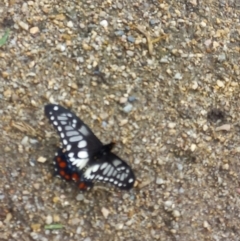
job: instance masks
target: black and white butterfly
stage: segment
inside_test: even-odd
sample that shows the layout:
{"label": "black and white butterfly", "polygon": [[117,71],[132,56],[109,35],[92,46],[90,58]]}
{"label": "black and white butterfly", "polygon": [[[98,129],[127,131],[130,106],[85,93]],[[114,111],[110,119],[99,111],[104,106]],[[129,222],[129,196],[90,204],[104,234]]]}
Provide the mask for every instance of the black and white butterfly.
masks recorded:
{"label": "black and white butterfly", "polygon": [[89,127],[72,112],[59,105],[51,104],[45,105],[45,114],[58,132],[64,149],[59,150],[55,158],[55,165],[58,174],[66,180],[68,179],[77,181],[79,188],[83,190],[94,185],[92,183],[99,181],[113,184],[114,185],[121,189],[129,189],[133,187],[135,179],[134,173],[127,163],[111,152],[114,145],[113,143],[105,145],[96,137]]}

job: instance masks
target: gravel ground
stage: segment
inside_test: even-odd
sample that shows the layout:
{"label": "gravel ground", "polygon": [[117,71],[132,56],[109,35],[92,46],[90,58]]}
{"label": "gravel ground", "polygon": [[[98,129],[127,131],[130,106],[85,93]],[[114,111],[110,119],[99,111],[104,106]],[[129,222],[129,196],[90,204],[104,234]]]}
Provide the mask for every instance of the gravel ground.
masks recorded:
{"label": "gravel ground", "polygon": [[[0,4],[0,37],[10,28],[8,41],[0,48],[0,127],[1,131],[0,148],[0,240],[81,241],[109,241],[162,240],[167,241],[190,240],[240,240],[240,187],[239,183],[240,163],[239,87],[240,71],[240,0],[170,0],[116,1],[108,0],[84,1],[48,0],[40,1],[2,0]],[[53,176],[52,159],[59,143],[57,134],[43,115],[43,106],[51,102],[60,104],[71,109],[89,125],[102,142],[107,143],[114,140],[118,143],[113,151],[127,161],[134,169],[137,179],[134,188],[127,193],[100,184],[89,192],[79,193],[75,185],[67,183]],[[45,226],[51,224],[59,224],[49,231]]]}

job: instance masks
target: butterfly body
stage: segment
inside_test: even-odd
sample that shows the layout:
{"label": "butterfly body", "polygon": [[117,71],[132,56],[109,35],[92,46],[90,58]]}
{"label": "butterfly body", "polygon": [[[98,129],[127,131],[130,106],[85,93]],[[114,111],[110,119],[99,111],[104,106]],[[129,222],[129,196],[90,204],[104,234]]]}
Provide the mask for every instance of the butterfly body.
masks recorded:
{"label": "butterfly body", "polygon": [[[50,104],[45,106],[45,114],[58,132],[64,149],[59,150],[55,159],[55,168],[58,174],[66,180],[75,180],[77,182],[80,189],[86,189],[86,187],[92,187],[94,182],[103,182],[110,183],[121,189],[128,189],[132,188],[135,180],[135,177],[132,170],[127,163],[111,152],[111,151],[115,143],[112,143],[105,145],[99,140],[85,123],[72,112],[59,105]],[[80,187],[84,186],[84,188]]]}

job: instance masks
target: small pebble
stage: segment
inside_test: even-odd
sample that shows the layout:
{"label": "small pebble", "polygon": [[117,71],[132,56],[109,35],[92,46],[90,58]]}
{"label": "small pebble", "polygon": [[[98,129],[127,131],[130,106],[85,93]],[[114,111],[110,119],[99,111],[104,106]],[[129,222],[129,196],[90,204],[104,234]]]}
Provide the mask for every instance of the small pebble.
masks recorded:
{"label": "small pebble", "polygon": [[120,104],[122,104],[126,103],[128,99],[125,97],[121,97],[119,101]]}
{"label": "small pebble", "polygon": [[100,25],[104,27],[105,28],[109,27],[108,26],[108,24],[107,20],[102,20],[100,23]]}
{"label": "small pebble", "polygon": [[27,31],[28,31],[29,27],[30,26],[26,23],[22,21],[21,21],[17,23],[19,24],[18,25],[23,29]]}
{"label": "small pebble", "polygon": [[225,53],[221,53],[218,57],[218,61],[220,62],[224,62],[226,59],[226,54]]}
{"label": "small pebble", "polygon": [[174,79],[179,80],[183,79],[182,78],[182,75],[180,73],[176,73],[174,76]]}
{"label": "small pebble", "polygon": [[115,35],[120,36],[124,35],[124,31],[120,30],[116,30],[118,31],[115,31]]}
{"label": "small pebble", "polygon": [[46,224],[48,224],[48,225],[52,223],[53,221],[53,219],[51,215],[47,215],[46,220]]}
{"label": "small pebble", "polygon": [[40,163],[45,163],[47,159],[47,158],[41,156],[36,160]]}
{"label": "small pebble", "polygon": [[33,168],[35,166],[36,162],[37,161],[33,158],[32,157],[29,161],[29,163]]}
{"label": "small pebble", "polygon": [[160,59],[160,63],[169,63],[169,60],[167,56],[165,56]]}
{"label": "small pebble", "polygon": [[207,221],[204,221],[203,223],[203,227],[207,229],[208,230],[212,229],[211,228],[211,227]]}
{"label": "small pebble", "polygon": [[208,130],[208,126],[207,125],[203,125],[203,131],[207,131]]}
{"label": "small pebble", "polygon": [[60,218],[59,215],[55,214],[53,216],[53,220],[55,223],[59,223],[60,222]]}
{"label": "small pebble", "polygon": [[133,55],[134,57],[134,52],[130,50],[127,50],[126,52],[128,56],[132,57]]}
{"label": "small pebble", "polygon": [[153,26],[159,23],[159,20],[157,19],[151,19],[149,22],[150,25]]}
{"label": "small pebble", "polygon": [[165,181],[161,178],[157,178],[156,180],[156,184],[161,185],[165,183]]}
{"label": "small pebble", "polygon": [[126,113],[132,112],[131,111],[133,107],[133,105],[129,103],[123,108],[123,111]]}
{"label": "small pebble", "polygon": [[175,218],[181,217],[180,216],[180,212],[177,210],[173,210],[173,213],[172,213]]}
{"label": "small pebble", "polygon": [[135,38],[132,36],[127,36],[127,40],[132,43],[136,42],[135,41]]}
{"label": "small pebble", "polygon": [[128,120],[126,119],[124,119],[120,121],[119,125],[122,126],[128,123]]}
{"label": "small pebble", "polygon": [[91,239],[92,238],[88,237],[83,240],[84,241],[91,241]]}
{"label": "small pebble", "polygon": [[223,170],[229,170],[229,164],[227,163],[222,166],[223,168]]}
{"label": "small pebble", "polygon": [[40,184],[38,183],[33,183],[33,187],[37,190],[39,190],[40,186]]}
{"label": "small pebble", "polygon": [[102,207],[101,211],[105,219],[106,218],[107,220],[107,218],[110,213],[110,211],[104,207]]}
{"label": "small pebble", "polygon": [[82,230],[81,226],[80,228],[79,226],[76,230],[76,234],[81,234]]}
{"label": "small pebble", "polygon": [[202,21],[200,24],[201,27],[205,28],[206,27],[206,23]]}
{"label": "small pebble", "polygon": [[217,80],[217,83],[218,87],[223,88],[224,86],[224,82],[220,80]]}
{"label": "small pebble", "polygon": [[197,81],[194,81],[192,85],[192,89],[195,90],[198,88],[198,84]]}
{"label": "small pebble", "polygon": [[192,144],[190,148],[192,152],[195,151],[196,147],[197,147],[196,144]]}
{"label": "small pebble", "polygon": [[31,29],[29,30],[31,34],[35,34],[39,32],[40,31],[38,27],[31,27],[33,28],[29,28]]}
{"label": "small pebble", "polygon": [[9,214],[8,212],[4,221],[4,223],[8,223],[12,218],[13,217],[11,213],[9,211]]}
{"label": "small pebble", "polygon": [[170,208],[172,208],[173,204],[173,202],[169,200],[167,201],[165,201],[164,204],[165,209],[168,210]]}
{"label": "small pebble", "polygon": [[120,223],[119,222],[116,226],[117,231],[118,230],[121,230],[123,228],[124,224]]}
{"label": "small pebble", "polygon": [[33,223],[32,225],[31,223],[31,227],[34,232],[39,232],[41,228],[41,224],[37,223]]}
{"label": "small pebble", "polygon": [[84,195],[81,193],[77,195],[76,198],[77,201],[81,201],[84,200]]}
{"label": "small pebble", "polygon": [[134,102],[136,99],[136,97],[134,96],[129,96],[128,99],[129,102]]}
{"label": "small pebble", "polygon": [[107,127],[108,123],[106,121],[102,121],[102,127],[105,128]]}
{"label": "small pebble", "polygon": [[39,140],[30,138],[29,141],[30,144],[37,144],[39,142],[37,141]]}
{"label": "small pebble", "polygon": [[21,144],[25,146],[28,145],[29,141],[28,143],[29,140],[29,137],[28,136],[24,136],[21,142]]}
{"label": "small pebble", "polygon": [[72,21],[68,21],[67,23],[67,27],[72,28],[74,27],[74,25]]}
{"label": "small pebble", "polygon": [[65,44],[57,44],[56,49],[62,52],[63,52],[67,49],[66,48]]}
{"label": "small pebble", "polygon": [[222,131],[222,130],[226,131],[230,131],[231,127],[231,125],[229,124],[225,124],[216,128],[216,131]]}
{"label": "small pebble", "polygon": [[171,129],[175,128],[176,127],[176,123],[172,122],[170,123],[168,123],[168,127]]}

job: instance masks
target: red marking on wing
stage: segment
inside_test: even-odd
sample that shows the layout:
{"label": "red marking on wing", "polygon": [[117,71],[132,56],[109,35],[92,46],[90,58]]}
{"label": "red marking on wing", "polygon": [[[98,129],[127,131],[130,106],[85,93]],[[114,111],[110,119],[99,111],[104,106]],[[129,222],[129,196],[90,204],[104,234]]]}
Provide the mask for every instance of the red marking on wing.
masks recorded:
{"label": "red marking on wing", "polygon": [[87,188],[87,186],[84,182],[80,182],[78,185],[79,189],[84,190],[88,189]]}
{"label": "red marking on wing", "polygon": [[79,179],[79,175],[77,173],[73,173],[72,176],[72,180],[74,181],[78,181]]}

